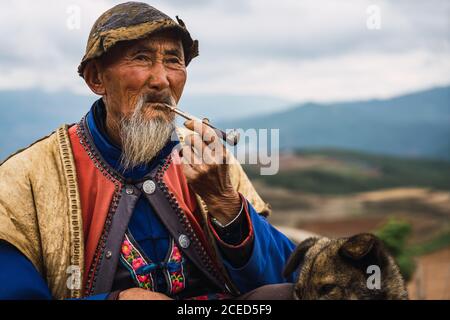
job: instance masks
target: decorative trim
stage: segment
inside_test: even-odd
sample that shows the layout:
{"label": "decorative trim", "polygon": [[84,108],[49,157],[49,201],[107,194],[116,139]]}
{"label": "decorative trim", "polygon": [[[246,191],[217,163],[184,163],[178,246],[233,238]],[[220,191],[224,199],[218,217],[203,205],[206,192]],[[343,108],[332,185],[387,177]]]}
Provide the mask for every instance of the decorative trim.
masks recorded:
{"label": "decorative trim", "polygon": [[124,183],[123,177],[106,162],[103,158],[100,153],[97,149],[90,134],[87,124],[86,116],[84,116],[77,125],[77,135],[80,140],[80,144],[81,144],[91,160],[92,160],[96,168],[100,170],[101,173],[111,181],[115,181],[116,180],[122,184]]}
{"label": "decorative trim", "polygon": [[[186,278],[184,272],[184,268],[183,266],[184,260],[182,256],[182,251],[178,247],[175,242],[173,237],[171,241],[171,246],[170,255],[167,261],[168,266],[166,270],[168,276],[170,287],[170,294],[174,295],[179,293],[186,288]],[[176,268],[171,268],[170,265],[176,265]]]}
{"label": "decorative trim", "polygon": [[124,181],[122,177],[109,166],[96,149],[94,144],[91,139],[90,139],[86,122],[86,116],[84,116],[77,125],[76,133],[83,148],[95,166],[106,178],[114,183],[115,188],[113,196],[106,219],[105,224],[96,249],[93,260],[88,272],[85,290],[85,295],[91,295],[94,291],[98,270],[100,266],[100,260],[103,256],[105,248],[107,237],[109,233],[112,221],[112,218],[117,209],[121,196],[121,191]]}
{"label": "decorative trim", "polygon": [[173,238],[171,238],[169,248],[164,261],[157,263],[152,262],[145,254],[131,235],[127,232],[122,243],[120,261],[130,273],[135,283],[141,288],[152,291],[156,291],[158,289],[154,280],[153,272],[157,269],[163,269],[167,285],[167,294],[172,295],[180,293],[186,286],[184,270],[183,265],[184,261],[181,250],[177,246]]}
{"label": "decorative trim", "polygon": [[[84,252],[84,244],[82,239],[83,235],[83,231],[81,215],[81,204],[77,184],[76,168],[72,151],[71,153],[70,140],[68,134],[68,125],[64,125],[57,129],[57,138],[63,165],[67,186],[70,212],[69,216],[69,220],[71,251],[70,264],[78,267],[80,271],[80,282],[83,278],[84,266],[84,255],[80,253]],[[81,289],[70,289],[70,298],[81,298]]]}
{"label": "decorative trim", "polygon": [[130,239],[126,233],[121,247],[120,258],[121,262],[130,273],[135,283],[141,288],[146,289],[152,291],[155,289],[154,284],[155,283],[151,272],[145,274],[139,275],[135,272],[141,267],[149,265],[150,261],[147,261]]}

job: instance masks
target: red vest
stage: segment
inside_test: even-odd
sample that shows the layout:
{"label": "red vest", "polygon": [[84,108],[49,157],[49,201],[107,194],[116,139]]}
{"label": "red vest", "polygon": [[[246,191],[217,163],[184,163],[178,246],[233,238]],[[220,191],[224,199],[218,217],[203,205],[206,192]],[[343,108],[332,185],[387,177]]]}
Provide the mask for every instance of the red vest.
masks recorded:
{"label": "red vest", "polygon": [[[83,126],[82,122],[69,128],[69,134],[76,167],[79,192],[82,210],[83,228],[85,251],[85,269],[83,281],[85,292],[89,292],[92,285],[95,281],[95,271],[100,258],[103,254],[102,242],[105,235],[105,225],[115,212],[124,183],[121,177],[111,169],[99,156],[93,148],[92,144],[83,132]],[[206,250],[212,261],[216,263],[216,255],[202,228],[204,219],[199,211],[195,195],[189,188],[180,164],[178,152],[173,152],[168,156],[172,158],[163,176],[163,181],[175,198],[197,236],[201,244]]]}

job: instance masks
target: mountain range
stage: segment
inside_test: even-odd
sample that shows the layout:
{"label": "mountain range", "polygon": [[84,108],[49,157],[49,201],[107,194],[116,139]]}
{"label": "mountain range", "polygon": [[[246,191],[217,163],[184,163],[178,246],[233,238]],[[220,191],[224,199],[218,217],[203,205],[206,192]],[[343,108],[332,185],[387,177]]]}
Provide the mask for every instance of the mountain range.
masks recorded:
{"label": "mountain range", "polygon": [[304,148],[311,149],[329,148],[355,150],[373,153],[413,157],[423,157],[450,160],[450,86],[445,86],[407,94],[388,99],[344,102],[324,104],[310,103],[295,105],[286,110],[268,115],[249,117],[240,120],[224,121],[218,125],[222,128],[274,128],[280,130],[280,146],[283,150]]}
{"label": "mountain range", "polygon": [[[343,102],[322,104],[314,103],[293,104],[289,101],[277,98],[262,96],[204,95],[185,95],[180,104],[180,108],[199,117],[208,117],[220,128],[271,128],[280,129],[280,147],[285,150],[304,148],[339,148],[392,155],[433,158],[450,160],[450,85],[416,92],[387,99]],[[24,90],[20,91],[0,91],[0,160],[20,148],[27,146],[35,140],[55,130],[60,124],[77,122],[97,98],[93,96],[86,96],[65,92],[46,92],[35,90]]]}

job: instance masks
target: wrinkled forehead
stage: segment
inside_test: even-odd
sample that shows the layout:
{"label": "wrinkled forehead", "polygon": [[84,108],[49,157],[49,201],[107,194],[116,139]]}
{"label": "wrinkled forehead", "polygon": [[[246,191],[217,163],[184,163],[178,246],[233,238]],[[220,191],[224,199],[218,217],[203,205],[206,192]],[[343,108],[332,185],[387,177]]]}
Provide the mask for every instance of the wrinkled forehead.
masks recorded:
{"label": "wrinkled forehead", "polygon": [[167,32],[165,32],[145,38],[134,41],[131,42],[129,46],[129,50],[143,49],[147,49],[151,51],[155,51],[161,49],[168,51],[173,51],[175,50],[182,54],[183,48],[181,39],[177,36]]}
{"label": "wrinkled forehead", "polygon": [[143,50],[153,51],[155,52],[159,50],[170,51],[169,53],[175,53],[174,50],[181,56],[183,56],[183,47],[181,38],[175,32],[165,31],[150,36],[142,39],[121,42],[117,44],[115,48],[111,51],[129,52]]}

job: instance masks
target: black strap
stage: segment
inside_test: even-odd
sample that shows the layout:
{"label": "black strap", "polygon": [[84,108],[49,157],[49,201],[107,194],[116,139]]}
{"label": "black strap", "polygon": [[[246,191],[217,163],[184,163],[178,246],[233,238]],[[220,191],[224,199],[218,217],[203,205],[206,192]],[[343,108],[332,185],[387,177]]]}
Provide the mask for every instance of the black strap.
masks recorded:
{"label": "black strap", "polygon": [[[140,191],[135,187],[130,185],[123,188],[122,193],[117,210],[113,216],[110,229],[107,238],[104,251],[100,261],[100,265],[97,273],[97,277],[94,286],[93,291],[93,295],[103,293],[110,292],[114,279],[120,254],[121,247],[124,235],[127,229],[129,221],[133,212],[135,206],[140,195]],[[133,190],[133,193],[127,193],[127,190]]]}

